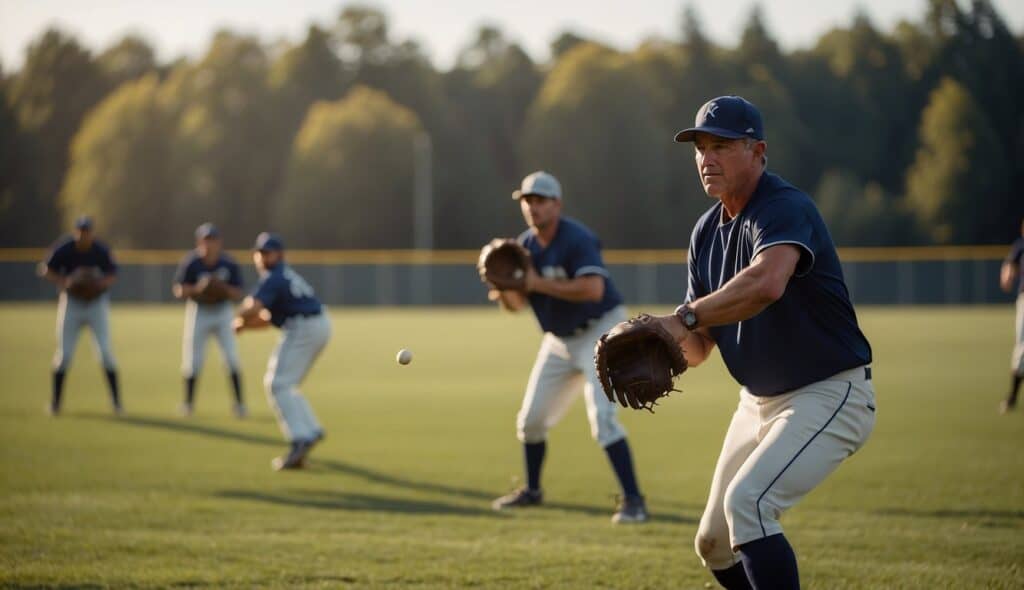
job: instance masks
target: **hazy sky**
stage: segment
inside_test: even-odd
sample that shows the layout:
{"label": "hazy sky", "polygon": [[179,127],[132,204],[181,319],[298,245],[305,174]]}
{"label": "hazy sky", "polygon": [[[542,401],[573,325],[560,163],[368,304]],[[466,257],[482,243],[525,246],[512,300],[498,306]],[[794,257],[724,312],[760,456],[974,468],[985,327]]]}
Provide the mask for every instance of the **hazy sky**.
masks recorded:
{"label": "hazy sky", "polygon": [[[258,35],[263,39],[301,39],[310,22],[331,23],[346,2],[342,0],[0,0],[0,62],[6,72],[20,68],[27,43],[53,24],[72,32],[91,49],[103,48],[128,32],[142,33],[156,48],[161,61],[184,55],[201,55],[216,29],[225,28]],[[382,8],[388,15],[394,37],[402,39],[412,37],[422,44],[440,68],[449,68],[460,48],[466,45],[480,24],[496,24],[540,61],[548,57],[548,43],[560,32],[568,29],[624,49],[651,35],[675,37],[685,0],[630,0],[623,2],[596,2],[592,0],[370,0],[366,3]],[[901,19],[920,20],[927,0],[762,0],[769,28],[784,48],[806,47],[831,26],[848,24],[857,7],[863,8],[880,28],[888,30]],[[697,8],[709,37],[720,43],[734,45],[755,0],[711,1],[690,0]],[[1024,30],[1024,0],[994,0],[994,5],[1016,34]]]}

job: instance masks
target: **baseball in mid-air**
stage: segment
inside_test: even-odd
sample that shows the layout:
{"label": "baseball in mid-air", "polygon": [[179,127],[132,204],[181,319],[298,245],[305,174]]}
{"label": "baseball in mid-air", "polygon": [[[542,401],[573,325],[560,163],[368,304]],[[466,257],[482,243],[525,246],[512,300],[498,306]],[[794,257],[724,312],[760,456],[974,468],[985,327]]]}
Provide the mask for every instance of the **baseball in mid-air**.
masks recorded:
{"label": "baseball in mid-air", "polygon": [[397,362],[402,365],[406,365],[410,363],[412,359],[412,352],[407,349],[402,349],[397,353],[396,358]]}

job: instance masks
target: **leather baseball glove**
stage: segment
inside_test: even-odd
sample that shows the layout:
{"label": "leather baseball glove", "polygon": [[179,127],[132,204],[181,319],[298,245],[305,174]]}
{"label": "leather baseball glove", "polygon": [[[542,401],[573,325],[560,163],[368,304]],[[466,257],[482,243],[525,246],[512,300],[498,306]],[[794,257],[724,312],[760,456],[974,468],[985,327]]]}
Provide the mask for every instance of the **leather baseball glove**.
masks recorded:
{"label": "leather baseball glove", "polygon": [[67,293],[76,299],[84,301],[91,301],[103,293],[106,289],[102,282],[102,274],[96,269],[92,267],[77,267],[69,276],[69,280],[66,287]]}
{"label": "leather baseball glove", "polygon": [[477,267],[482,282],[494,289],[501,290],[516,290],[525,291],[526,273],[531,261],[529,251],[514,239],[495,238],[481,249]]}
{"label": "leather baseball glove", "polygon": [[672,380],[687,369],[687,362],[680,347],[670,333],[647,313],[620,323],[596,341],[594,361],[603,390],[609,400],[634,409],[646,409],[652,412],[657,400],[675,390]]}
{"label": "leather baseball glove", "polygon": [[212,276],[207,276],[196,282],[197,293],[192,297],[196,302],[206,304],[214,304],[223,302],[230,298],[227,284],[219,278]]}

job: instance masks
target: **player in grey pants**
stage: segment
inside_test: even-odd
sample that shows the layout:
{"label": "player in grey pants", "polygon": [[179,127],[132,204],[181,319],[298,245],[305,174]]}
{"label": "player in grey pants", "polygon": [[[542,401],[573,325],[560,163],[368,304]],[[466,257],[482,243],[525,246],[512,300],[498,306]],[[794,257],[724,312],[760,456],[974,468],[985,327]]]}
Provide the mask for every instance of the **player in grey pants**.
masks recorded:
{"label": "player in grey pants", "polygon": [[[59,241],[52,250],[46,261],[40,265],[40,275],[57,285],[60,290],[56,329],[57,345],[53,363],[52,396],[47,412],[55,416],[60,413],[65,375],[72,361],[80,330],[87,325],[90,329],[108,381],[113,411],[118,415],[123,412],[119,391],[116,362],[111,349],[109,329],[109,314],[110,302],[108,289],[116,280],[117,267],[108,247],[94,237],[92,218],[82,216],[76,220],[74,234]],[[66,289],[71,279],[72,273],[86,269],[100,275],[104,292],[94,299],[86,301],[69,295]]]}
{"label": "player in grey pants", "polygon": [[[180,410],[183,416],[191,416],[194,410],[194,394],[196,382],[204,362],[206,343],[211,336],[216,338],[220,346],[224,362],[229,372],[234,395],[233,413],[240,419],[248,415],[241,391],[240,366],[236,340],[232,329],[233,311],[232,302],[240,299],[242,294],[242,281],[240,267],[231,256],[222,251],[222,241],[218,229],[211,223],[205,223],[196,228],[196,247],[182,261],[175,276],[173,291],[177,298],[186,300],[182,369],[186,394]],[[220,301],[204,301],[201,296],[204,284],[213,278],[219,279],[225,286],[227,298]]]}
{"label": "player in grey pants", "polygon": [[272,465],[275,470],[303,468],[309,451],[324,437],[324,432],[310,405],[298,388],[329,340],[331,333],[331,325],[323,306],[316,297],[311,286],[285,262],[283,242],[277,236],[264,232],[258,236],[254,250],[254,262],[260,273],[260,281],[254,293],[245,299],[233,324],[236,332],[273,325],[282,330],[282,336],[270,358],[264,380],[268,401],[277,415],[280,428],[291,445],[288,453],[273,460]]}

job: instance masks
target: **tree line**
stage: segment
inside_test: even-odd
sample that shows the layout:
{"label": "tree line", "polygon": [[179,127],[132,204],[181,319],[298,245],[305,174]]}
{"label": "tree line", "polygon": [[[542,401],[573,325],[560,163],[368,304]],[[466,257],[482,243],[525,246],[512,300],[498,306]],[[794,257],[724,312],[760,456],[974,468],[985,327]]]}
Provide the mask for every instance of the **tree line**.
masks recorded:
{"label": "tree line", "polygon": [[365,5],[344,5],[335,21],[311,25],[301,42],[275,44],[229,31],[217,32],[202,58],[159,64],[148,41],[132,35],[95,54],[66,32],[48,29],[30,44],[21,70],[0,74],[0,246],[46,246],[81,212],[94,215],[99,231],[118,247],[177,248],[187,244],[195,226],[210,219],[220,225],[232,247],[244,247],[261,229],[281,232],[291,246],[307,248],[412,248],[418,140],[430,139],[434,247],[475,248],[494,235],[514,235],[524,224],[510,194],[524,174],[539,168],[553,172],[564,183],[566,213],[591,225],[610,248],[683,248],[693,222],[711,204],[700,188],[690,146],[672,143],[674,132],[691,124],[698,106],[715,95],[741,94],[759,106],[765,118],[770,168],[814,196],[840,246],[1003,243],[1017,235],[1024,212],[1024,39],[1013,34],[989,1],[930,0],[923,18],[880,32],[864,14],[822,35],[812,48],[783,53],[755,7],[735,48],[716,45],[705,36],[695,7],[683,6],[676,39],[649,39],[627,52],[566,31],[551,42],[551,61],[539,64],[495,26],[479,28],[448,71],[438,71],[415,41],[394,38],[385,13]]}

